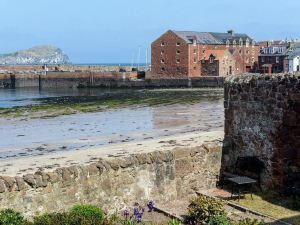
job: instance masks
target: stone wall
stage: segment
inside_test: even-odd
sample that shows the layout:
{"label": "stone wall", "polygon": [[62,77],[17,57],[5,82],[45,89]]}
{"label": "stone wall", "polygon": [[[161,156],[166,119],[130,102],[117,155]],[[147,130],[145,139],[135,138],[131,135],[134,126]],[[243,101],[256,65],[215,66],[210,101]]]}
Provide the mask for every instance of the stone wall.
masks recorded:
{"label": "stone wall", "polygon": [[113,210],[120,209],[127,205],[131,205],[135,202],[143,203],[153,199],[158,203],[181,198],[196,191],[201,189],[214,187],[216,182],[216,178],[219,173],[221,160],[221,143],[216,141],[214,142],[208,142],[198,147],[188,148],[177,148],[171,151],[154,152],[137,154],[119,158],[101,159],[96,163],[84,166],[74,166],[66,168],[59,168],[52,172],[40,171],[33,174],[28,174],[21,177],[0,177],[0,200],[1,208],[13,208],[23,213],[29,217],[38,213],[46,212],[66,210],[76,204],[83,203],[94,204],[109,210]]}
{"label": "stone wall", "polygon": [[264,162],[266,168],[261,176],[264,187],[275,188],[291,187],[300,183],[299,171],[300,171],[300,75],[259,75],[249,74],[241,76],[232,76],[226,79],[225,86],[225,137],[223,155],[222,169],[234,172],[234,166],[236,161],[239,156],[255,156]]}
{"label": "stone wall", "polygon": [[30,87],[53,88],[66,87],[64,88],[93,87],[125,88],[143,88],[166,87],[223,87],[224,83],[224,77],[201,77],[186,79],[153,79],[147,72],[146,80],[136,80],[138,74],[135,72],[67,72],[50,72],[46,75],[28,74],[0,74],[0,88],[12,88]]}

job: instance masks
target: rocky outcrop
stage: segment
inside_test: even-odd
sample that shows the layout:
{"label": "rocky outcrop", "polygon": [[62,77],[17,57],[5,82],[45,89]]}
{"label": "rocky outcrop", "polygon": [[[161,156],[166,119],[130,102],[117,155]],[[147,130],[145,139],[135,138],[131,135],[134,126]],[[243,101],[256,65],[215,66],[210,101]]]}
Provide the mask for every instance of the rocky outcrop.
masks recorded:
{"label": "rocky outcrop", "polygon": [[98,162],[87,165],[77,165],[65,168],[60,168],[50,172],[39,171],[33,174],[28,174],[21,177],[0,177],[0,203],[2,208],[13,208],[23,213],[29,217],[42,212],[60,211],[65,210],[71,207],[75,204],[83,203],[94,204],[100,206],[106,210],[114,210],[119,209],[137,202],[143,203],[153,199],[158,203],[181,198],[198,190],[214,187],[220,170],[221,154],[221,142],[215,141],[198,147],[188,148],[178,148],[171,151],[160,151],[130,155],[124,158],[100,159]]}
{"label": "rocky outcrop", "polygon": [[0,65],[4,65],[8,64],[11,65],[15,65],[22,64],[20,65],[33,64],[66,64],[70,63],[69,58],[62,50],[56,47],[50,46],[45,46],[47,45],[43,46],[36,46],[26,50],[22,50],[14,53],[0,55]]}

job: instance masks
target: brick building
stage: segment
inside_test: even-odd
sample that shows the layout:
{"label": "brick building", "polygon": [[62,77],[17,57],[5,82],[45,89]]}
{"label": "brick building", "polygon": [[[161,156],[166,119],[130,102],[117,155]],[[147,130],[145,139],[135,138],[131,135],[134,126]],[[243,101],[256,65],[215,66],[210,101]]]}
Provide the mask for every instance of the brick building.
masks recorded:
{"label": "brick building", "polygon": [[[234,74],[246,72],[253,72],[257,70],[257,66],[259,50],[259,46],[246,34],[235,34],[232,30],[225,33],[199,32],[173,31],[169,30],[164,34],[152,43],[152,74],[153,78],[159,78],[163,77],[170,78],[196,77],[203,76],[225,76],[230,74]],[[213,63],[210,56],[215,56],[216,56]],[[215,64],[215,72],[210,64]]]}
{"label": "brick building", "polygon": [[204,59],[202,60],[201,61],[201,75],[204,76],[224,76],[233,74],[235,70],[235,60],[233,55],[230,51],[226,49],[227,50],[206,50],[204,55]]}

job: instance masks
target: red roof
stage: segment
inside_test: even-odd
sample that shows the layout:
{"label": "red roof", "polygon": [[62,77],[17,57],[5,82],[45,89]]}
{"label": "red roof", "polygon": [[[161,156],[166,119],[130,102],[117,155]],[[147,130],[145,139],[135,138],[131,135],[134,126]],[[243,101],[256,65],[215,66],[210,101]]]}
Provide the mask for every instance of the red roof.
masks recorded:
{"label": "red roof", "polygon": [[216,49],[214,50],[206,50],[204,54],[204,58],[207,59],[209,59],[212,54],[217,58],[214,59],[219,60],[221,57],[222,59],[222,57],[227,50],[224,50]]}

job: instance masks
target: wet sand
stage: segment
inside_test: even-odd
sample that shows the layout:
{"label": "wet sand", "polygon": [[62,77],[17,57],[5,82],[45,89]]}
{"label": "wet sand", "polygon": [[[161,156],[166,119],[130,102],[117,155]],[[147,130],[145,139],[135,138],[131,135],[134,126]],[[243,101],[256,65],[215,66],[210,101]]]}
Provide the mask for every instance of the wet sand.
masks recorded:
{"label": "wet sand", "polygon": [[52,170],[58,167],[79,164],[89,163],[102,157],[122,155],[144,151],[165,150],[169,147],[197,145],[207,133],[212,138],[221,138],[223,131],[223,100],[211,100],[209,101],[204,101],[194,104],[177,104],[161,106],[146,107],[130,107],[119,109],[100,112],[78,114],[45,119],[32,119],[24,120],[8,118],[0,118],[0,175],[20,175],[34,172],[40,169]]}
{"label": "wet sand", "polygon": [[37,156],[69,151],[75,151],[83,148],[102,147],[112,144],[153,139],[191,132],[206,131],[212,131],[223,126],[223,107],[221,99],[214,101],[205,101],[191,105],[179,104],[150,107],[137,107],[91,113],[84,113],[45,119],[31,119],[27,120],[9,119],[0,118],[0,162],[7,159],[21,158],[31,156]]}
{"label": "wet sand", "polygon": [[132,154],[147,152],[167,150],[172,150],[178,147],[192,147],[199,146],[207,142],[216,141],[222,141],[224,133],[222,128],[216,128],[215,131],[205,132],[206,131],[191,132],[183,134],[179,134],[166,137],[159,137],[155,139],[139,141],[135,141],[128,143],[113,144],[102,147],[91,147],[85,148],[75,151],[67,151],[63,152],[31,157],[26,157],[2,160],[0,164],[1,175],[8,176],[20,176],[26,174],[33,173],[39,170],[48,171],[52,171],[57,168],[75,165],[83,165],[97,162],[101,158],[120,157]]}

